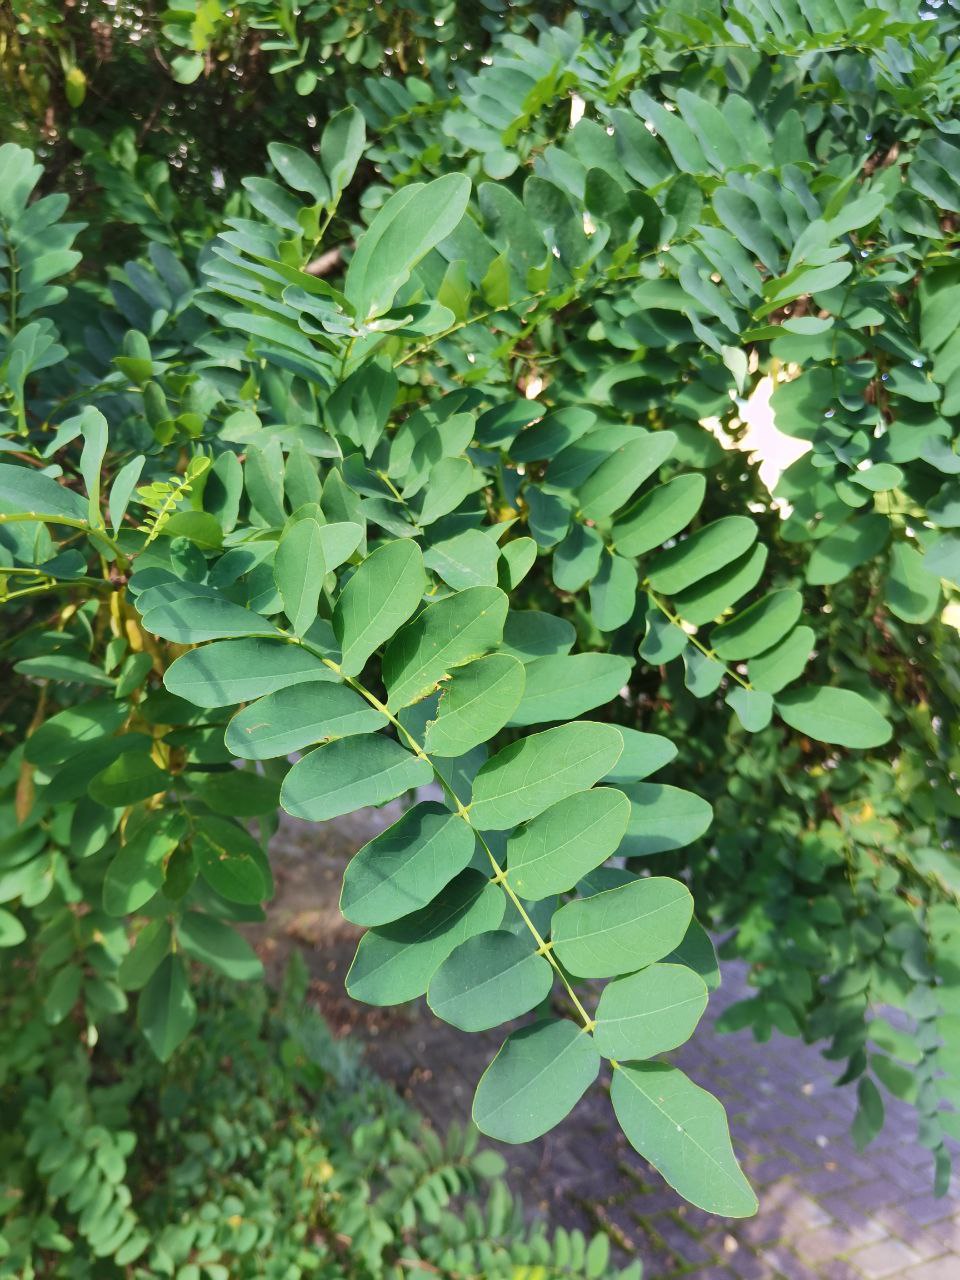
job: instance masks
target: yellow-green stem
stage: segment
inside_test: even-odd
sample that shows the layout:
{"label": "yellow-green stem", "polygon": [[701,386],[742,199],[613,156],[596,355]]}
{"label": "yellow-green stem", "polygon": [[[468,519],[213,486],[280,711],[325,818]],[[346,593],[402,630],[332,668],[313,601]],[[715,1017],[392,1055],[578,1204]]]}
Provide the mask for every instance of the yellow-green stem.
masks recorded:
{"label": "yellow-green stem", "polygon": [[583,1005],[552,953],[552,944],[546,942],[507,879],[507,872],[499,863],[480,831],[472,824],[468,807],[464,806],[451,785],[422,746],[385,704],[353,677],[345,675],[340,666],[307,643],[295,637],[287,636],[289,641],[300,644],[311,652],[387,719],[405,739],[411,750],[431,768],[439,784],[455,805],[455,812],[471,829],[487,855],[494,873],[492,881],[501,887],[516,910],[537,944],[538,953],[544,956],[560,980],[584,1025],[586,1032],[593,1032],[595,1022]]}

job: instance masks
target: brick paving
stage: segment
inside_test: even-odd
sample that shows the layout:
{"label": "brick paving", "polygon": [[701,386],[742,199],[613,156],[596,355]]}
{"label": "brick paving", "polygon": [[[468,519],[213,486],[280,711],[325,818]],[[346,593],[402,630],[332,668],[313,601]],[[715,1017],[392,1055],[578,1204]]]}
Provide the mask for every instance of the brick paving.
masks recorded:
{"label": "brick paving", "polygon": [[[917,1144],[914,1113],[888,1096],[886,1128],[866,1152],[857,1152],[848,1133],[856,1104],[853,1090],[832,1087],[833,1072],[815,1049],[776,1034],[767,1044],[756,1044],[749,1032],[716,1036],[711,1026],[721,1010],[747,992],[743,965],[725,964],[723,982],[692,1042],[672,1056],[676,1063],[725,1102],[736,1150],[759,1195],[760,1212],[744,1221],[718,1219],[685,1204],[625,1142],[615,1122],[604,1089],[593,1089],[558,1129],[524,1148],[496,1145],[508,1161],[508,1178],[531,1211],[557,1225],[607,1231],[620,1261],[640,1257],[647,1280],[960,1280],[960,1184],[946,1198],[933,1198],[931,1156]],[[305,829],[286,825],[277,844],[278,893],[267,927],[255,935],[266,960],[279,964],[291,945],[302,946],[315,980],[315,995],[328,1017],[365,1038],[369,1061],[440,1128],[468,1119],[476,1078],[503,1038],[495,1032],[469,1038],[434,1019],[422,1001],[395,1011],[360,1011],[342,996],[342,980],[358,934],[336,912],[337,888],[343,864],[361,842],[395,816],[388,812]]]}

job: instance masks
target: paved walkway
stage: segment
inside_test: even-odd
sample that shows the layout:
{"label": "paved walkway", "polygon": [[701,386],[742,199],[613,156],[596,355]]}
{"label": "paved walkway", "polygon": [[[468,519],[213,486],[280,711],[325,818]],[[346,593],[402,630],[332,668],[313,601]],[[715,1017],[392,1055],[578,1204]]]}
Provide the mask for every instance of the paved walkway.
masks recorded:
{"label": "paved walkway", "polygon": [[[592,1089],[562,1126],[525,1148],[497,1145],[510,1163],[509,1179],[533,1211],[543,1213],[553,1224],[607,1230],[621,1260],[642,1257],[645,1280],[885,1280],[960,1280],[960,1184],[947,1198],[933,1198],[930,1154],[917,1144],[913,1112],[887,1098],[887,1127],[865,1153],[857,1153],[848,1133],[856,1103],[852,1090],[832,1087],[832,1072],[816,1050],[779,1035],[766,1044],[756,1044],[749,1033],[713,1035],[712,1020],[746,990],[743,966],[726,964],[723,983],[696,1035],[673,1059],[724,1101],[730,1117],[735,1147],[760,1197],[760,1214],[748,1221],[722,1221],[688,1206],[625,1144],[602,1089]],[[371,1063],[439,1127],[468,1118],[476,1078],[503,1038],[495,1033],[469,1037],[435,1020],[422,1002],[396,1010],[364,1010],[343,996],[342,980],[358,935],[335,911],[340,876],[345,859],[386,820],[380,815],[358,815],[322,828],[286,827],[277,842],[278,894],[260,944],[266,959],[278,964],[292,945],[302,946],[314,977],[314,994],[330,1021],[365,1038]]]}

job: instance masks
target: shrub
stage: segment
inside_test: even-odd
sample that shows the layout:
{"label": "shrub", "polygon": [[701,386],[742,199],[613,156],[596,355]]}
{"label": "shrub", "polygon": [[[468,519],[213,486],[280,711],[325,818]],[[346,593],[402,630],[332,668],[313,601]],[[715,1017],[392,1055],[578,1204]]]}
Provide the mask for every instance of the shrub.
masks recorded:
{"label": "shrub", "polygon": [[[257,968],[229,924],[257,917],[271,888],[267,846],[278,808],[318,822],[435,782],[443,798],[420,801],[353,860],[344,880],[343,913],[366,928],[347,986],[357,998],[387,1005],[425,995],[436,1013],[471,1032],[539,1009],[540,1019],[512,1033],[480,1082],[473,1113],[484,1132],[522,1142],[558,1123],[610,1060],[614,1109],[629,1139],[691,1201],[730,1215],[753,1210],[718,1103],[658,1056],[690,1035],[718,973],[681,872],[697,887],[703,914],[739,926],[736,947],[757,964],[762,993],[727,1019],[822,1038],[861,1091],[857,1135],[866,1142],[883,1122],[877,1084],[914,1099],[944,1187],[953,1114],[955,896],[949,852],[956,801],[950,634],[937,615],[954,590],[952,507],[954,149],[941,126],[951,90],[952,17],[811,10],[795,20],[707,7],[638,24],[625,39],[579,21],[504,40],[449,99],[417,112],[413,85],[351,84],[351,106],[329,117],[314,154],[278,142],[194,267],[153,238],[145,258],[65,294],[51,282],[78,265],[60,196],[27,202],[38,172],[22,148],[0,151],[10,299],[4,364],[12,459],[0,472],[15,675],[11,722],[30,731],[8,766],[10,802],[25,828],[10,844],[7,938],[39,956],[47,1018],[119,1016],[136,990],[141,1030],[162,1059],[179,1050],[196,1018],[184,953],[241,978]],[[790,517],[703,423],[739,435],[739,402],[768,373],[777,422],[812,445],[779,485]],[[898,1003],[914,1021],[910,1036],[872,1015],[877,1001]],[[340,205],[359,165],[363,190]],[[571,94],[586,114],[570,128]]]}
{"label": "shrub", "polygon": [[114,1020],[101,1043],[86,1054],[70,1026],[40,1027],[32,1003],[5,982],[0,1077],[5,1109],[22,1115],[21,1124],[2,1139],[3,1181],[0,1196],[0,1274],[19,1277],[175,1276],[180,1280],[263,1280],[268,1277],[350,1280],[407,1275],[414,1264],[444,1277],[584,1276],[639,1280],[639,1267],[610,1269],[608,1239],[525,1225],[523,1212],[500,1178],[504,1161],[492,1150],[478,1150],[476,1131],[454,1129],[442,1140],[358,1064],[356,1050],[332,1037],[324,1022],[305,1005],[306,973],[296,955],[279,998],[268,1001],[264,988],[206,979],[199,984],[197,1030],[173,1067],[162,1066],[127,1021]]}

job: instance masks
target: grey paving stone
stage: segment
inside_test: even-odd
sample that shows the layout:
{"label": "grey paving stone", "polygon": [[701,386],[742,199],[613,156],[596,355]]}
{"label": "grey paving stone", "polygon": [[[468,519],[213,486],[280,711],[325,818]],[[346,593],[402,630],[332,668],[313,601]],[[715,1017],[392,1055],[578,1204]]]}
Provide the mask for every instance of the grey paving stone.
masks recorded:
{"label": "grey paving stone", "polygon": [[855,1249],[884,1239],[886,1233],[878,1223],[869,1223],[862,1227],[853,1228],[835,1224],[817,1229],[801,1236],[793,1242],[793,1247],[804,1260],[815,1265],[846,1255]]}
{"label": "grey paving stone", "polygon": [[887,1277],[902,1276],[907,1269],[920,1261],[916,1253],[900,1240],[888,1238],[868,1246],[851,1254],[849,1261],[863,1273],[867,1280],[883,1280]]}
{"label": "grey paving stone", "polygon": [[863,1273],[856,1269],[849,1263],[836,1258],[821,1265],[818,1273],[822,1280],[863,1280]]}
{"label": "grey paving stone", "polygon": [[665,1242],[672,1252],[683,1262],[689,1265],[695,1265],[705,1263],[715,1258],[715,1252],[707,1247],[676,1221],[662,1216],[652,1221],[650,1225]]}
{"label": "grey paving stone", "polygon": [[956,1280],[960,1272],[960,1262],[955,1254],[930,1261],[924,1263],[903,1273],[902,1280]]}
{"label": "grey paving stone", "polygon": [[802,1185],[807,1192],[815,1196],[819,1196],[848,1190],[860,1184],[860,1178],[857,1172],[835,1162],[820,1167],[804,1172],[802,1179]]}
{"label": "grey paving stone", "polygon": [[926,1195],[912,1198],[884,1208],[877,1215],[878,1220],[892,1227],[895,1232],[902,1233],[918,1226],[924,1226],[949,1218],[955,1207],[954,1203],[947,1197],[937,1197]]}
{"label": "grey paving stone", "polygon": [[[727,1257],[726,1264],[739,1280],[775,1280],[776,1273],[769,1263],[765,1262],[756,1255],[745,1250],[741,1250],[737,1253]],[[702,1280],[707,1280],[708,1272],[701,1272]]]}
{"label": "grey paving stone", "polygon": [[956,1253],[960,1259],[960,1217],[954,1217],[943,1221],[931,1224],[926,1230],[925,1235],[941,1244],[942,1248]]}
{"label": "grey paving stone", "polygon": [[788,1248],[783,1246],[762,1251],[761,1258],[770,1265],[776,1274],[783,1277],[787,1280],[818,1280],[817,1273],[803,1262]]}
{"label": "grey paving stone", "polygon": [[797,1162],[791,1157],[787,1155],[773,1155],[762,1161],[759,1165],[754,1175],[757,1185],[762,1186],[778,1181],[798,1171]]}
{"label": "grey paving stone", "polygon": [[902,1199],[902,1190],[888,1179],[881,1179],[872,1181],[856,1188],[842,1198],[856,1207],[869,1212],[875,1212]]}
{"label": "grey paving stone", "polygon": [[794,1133],[787,1133],[780,1136],[779,1143],[782,1149],[803,1165],[814,1168],[818,1167],[823,1157],[821,1148],[803,1138],[799,1137]]}

